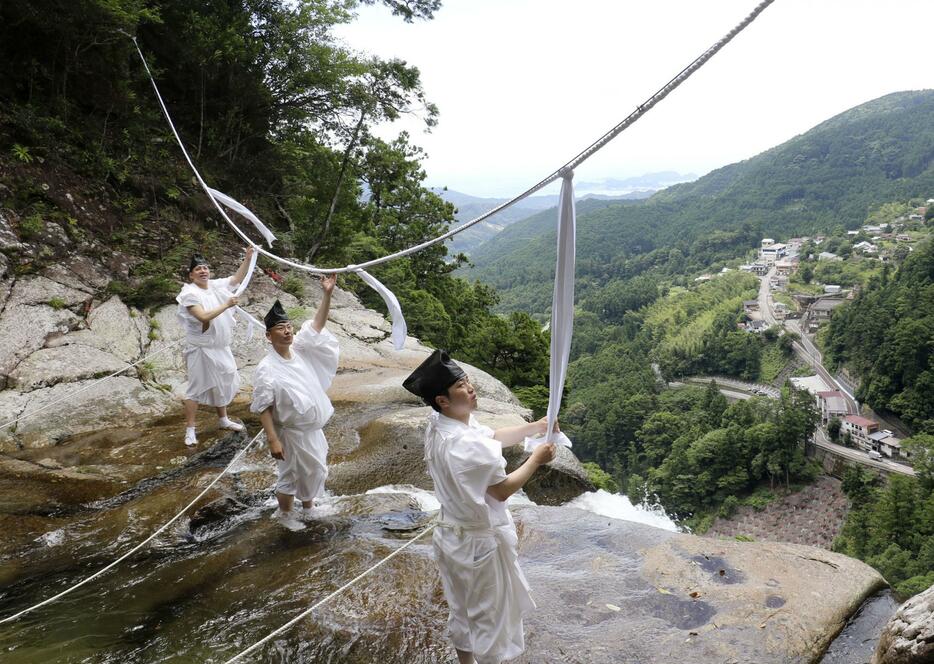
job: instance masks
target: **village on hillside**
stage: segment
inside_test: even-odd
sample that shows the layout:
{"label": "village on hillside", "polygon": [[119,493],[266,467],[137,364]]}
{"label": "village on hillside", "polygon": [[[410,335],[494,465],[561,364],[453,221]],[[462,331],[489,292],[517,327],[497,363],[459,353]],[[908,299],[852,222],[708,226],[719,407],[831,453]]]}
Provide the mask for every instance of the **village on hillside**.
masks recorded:
{"label": "village on hillside", "polygon": [[733,267],[724,266],[718,274],[702,274],[694,282],[705,282],[736,269],[759,277],[761,284],[758,297],[743,302],[744,320],[737,326],[751,334],[763,334],[768,330],[791,335],[795,352],[806,363],[788,378],[797,387],[813,395],[821,421],[812,442],[819,447],[855,462],[887,471],[912,475],[911,453],[901,445],[907,434],[903,425],[873,411],[856,400],[857,385],[844,367],[833,373],[824,365],[822,332],[838,307],[857,296],[868,280],[904,260],[918,242],[931,236],[930,225],[934,212],[934,198],[929,198],[922,207],[894,204],[882,207],[876,217],[888,215],[892,218],[864,225],[857,230],[840,230],[837,234],[793,237],[780,241],[770,237],[763,238],[752,260]]}

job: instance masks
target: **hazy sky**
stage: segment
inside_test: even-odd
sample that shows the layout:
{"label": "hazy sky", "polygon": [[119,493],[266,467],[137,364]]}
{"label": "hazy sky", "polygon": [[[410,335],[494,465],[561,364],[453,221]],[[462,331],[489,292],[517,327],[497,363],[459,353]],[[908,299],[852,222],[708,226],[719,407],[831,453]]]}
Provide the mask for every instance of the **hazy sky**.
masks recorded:
{"label": "hazy sky", "polygon": [[[539,180],[609,129],[746,15],[757,4],[756,0],[446,0],[433,21],[406,24],[381,6],[363,8],[357,21],[338,33],[350,47],[384,57],[399,57],[420,68],[426,96],[440,107],[440,124],[428,135],[417,122],[403,121],[379,130],[387,138],[406,128],[427,152],[428,183],[482,196],[510,196]],[[702,174],[723,165],[754,156],[853,106],[897,90],[934,88],[934,0],[776,0],[759,18],[688,81],[577,171],[577,181],[630,176],[663,169]]]}

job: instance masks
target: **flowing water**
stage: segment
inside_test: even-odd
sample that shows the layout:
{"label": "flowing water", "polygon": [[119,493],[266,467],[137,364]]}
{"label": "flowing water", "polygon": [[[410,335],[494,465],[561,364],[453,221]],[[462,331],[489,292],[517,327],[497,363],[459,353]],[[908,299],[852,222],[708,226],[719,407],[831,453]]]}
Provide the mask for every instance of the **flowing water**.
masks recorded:
{"label": "flowing water", "polygon": [[[252,452],[188,514],[139,552],[109,572],[62,599],[0,627],[0,662],[6,664],[61,663],[225,662],[396,549],[416,533],[439,505],[431,492],[406,485],[377,487],[357,496],[327,496],[307,522],[287,527],[274,517],[273,466],[264,448]],[[107,565],[168,521],[213,479],[250,437],[207,433],[196,451],[181,448],[178,421],[170,418],[142,430],[118,430],[77,437],[53,448],[20,452],[0,473],[0,619],[61,591]],[[246,659],[255,662],[423,664],[455,661],[444,635],[446,608],[431,555],[428,537]],[[676,524],[659,508],[634,507],[626,497],[601,491],[581,495],[568,505],[600,514],[676,532]],[[531,548],[521,554],[530,567],[564,575],[563,552]],[[638,573],[639,559],[631,559],[625,573]],[[523,494],[512,497],[513,505],[531,504]],[[43,468],[16,466],[21,461],[39,462]],[[567,537],[585,537],[586,533],[574,533],[571,519]],[[258,423],[241,413],[253,433]]]}

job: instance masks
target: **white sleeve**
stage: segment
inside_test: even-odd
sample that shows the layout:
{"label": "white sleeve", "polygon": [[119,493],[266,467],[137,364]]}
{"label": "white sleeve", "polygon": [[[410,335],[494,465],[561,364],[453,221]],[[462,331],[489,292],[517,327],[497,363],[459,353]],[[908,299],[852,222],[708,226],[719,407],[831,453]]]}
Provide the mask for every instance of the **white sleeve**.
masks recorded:
{"label": "white sleeve", "polygon": [[308,320],[302,325],[293,342],[292,350],[309,361],[323,389],[328,390],[337,372],[339,359],[339,342],[327,328],[318,333],[312,325],[312,321]]}

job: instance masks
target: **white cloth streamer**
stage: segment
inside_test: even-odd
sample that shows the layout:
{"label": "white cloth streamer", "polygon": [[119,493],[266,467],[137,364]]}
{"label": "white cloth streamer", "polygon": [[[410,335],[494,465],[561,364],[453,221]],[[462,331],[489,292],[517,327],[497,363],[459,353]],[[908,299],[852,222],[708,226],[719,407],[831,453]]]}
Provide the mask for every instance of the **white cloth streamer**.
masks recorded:
{"label": "white cloth streamer", "polygon": [[549,395],[547,415],[547,430],[544,436],[525,439],[525,450],[531,450],[543,443],[550,441],[570,447],[570,442],[565,435],[554,431],[561,402],[568,363],[573,329],[574,299],[576,218],[573,184],[573,170],[561,169],[562,184],[559,198],[557,240],[557,253],[551,324]]}
{"label": "white cloth streamer", "polygon": [[407,334],[407,325],[405,320],[398,300],[394,293],[378,280],[363,269],[357,269],[353,271],[382,297],[387,307],[392,323],[392,332],[391,336],[393,344],[394,350],[402,350]]}
{"label": "white cloth streamer", "polygon": [[231,197],[215,189],[208,187],[209,193],[215,200],[241,215],[249,220],[265,239],[267,244],[271,247],[276,238],[272,232],[253,212]]}

